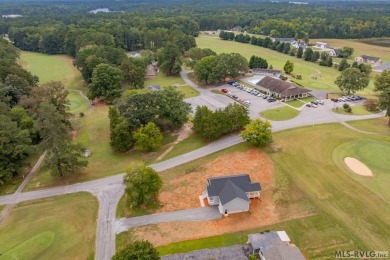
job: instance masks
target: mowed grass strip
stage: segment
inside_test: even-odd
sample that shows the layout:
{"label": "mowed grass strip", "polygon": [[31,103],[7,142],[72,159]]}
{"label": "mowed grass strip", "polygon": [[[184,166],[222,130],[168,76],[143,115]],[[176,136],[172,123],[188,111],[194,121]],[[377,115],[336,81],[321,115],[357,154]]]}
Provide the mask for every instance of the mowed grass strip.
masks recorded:
{"label": "mowed grass strip", "polygon": [[265,118],[269,120],[278,121],[288,120],[293,118],[299,115],[300,111],[297,110],[288,106],[282,106],[284,107],[276,108],[264,111],[260,113],[260,116]]}
{"label": "mowed grass strip", "polygon": [[20,204],[14,208],[8,218],[4,221],[0,227],[0,259],[94,259],[96,219],[98,204],[96,198],[87,193],[72,194],[33,201]]}
{"label": "mowed grass strip", "polygon": [[351,106],[352,111],[350,112],[345,111],[345,110],[342,106],[335,108],[332,109],[332,111],[339,114],[350,115],[369,115],[374,113],[372,112],[367,110],[363,105],[359,105]]}
{"label": "mowed grass strip", "polygon": [[390,126],[388,125],[389,119],[390,118],[385,117],[381,117],[379,118],[371,119],[354,121],[350,121],[347,123],[356,128],[364,131],[382,133],[386,134],[390,134]]}
{"label": "mowed grass strip", "polygon": [[[313,206],[317,214],[313,216],[292,220],[253,230],[231,234],[224,234],[220,236],[192,241],[185,241],[158,248],[162,254],[169,254],[200,249],[246,243],[246,234],[268,229],[273,230],[286,230],[294,243],[298,246],[309,259],[317,258],[332,259],[336,250],[389,250],[390,240],[390,203],[351,176],[347,168],[339,166],[333,162],[334,151],[340,144],[367,139],[367,135],[362,134],[337,124],[326,124],[313,127],[306,127],[275,133],[273,138],[276,145],[281,147],[281,152],[276,152],[266,148],[265,150],[275,163],[275,187],[288,186],[284,195],[284,202],[277,207],[283,208],[288,207],[295,203],[291,198],[301,193],[304,197],[298,200],[308,200]],[[382,135],[369,135],[373,142],[390,143],[390,136]],[[178,170],[172,169],[164,173],[165,178],[175,178]],[[199,166],[202,162],[195,161],[185,167],[185,173],[195,168],[195,162]],[[382,150],[368,146],[364,149],[372,149],[371,154],[380,153],[388,154]],[[243,149],[242,144],[223,151],[225,152],[236,149]],[[390,182],[390,178],[380,180],[387,186]]]}

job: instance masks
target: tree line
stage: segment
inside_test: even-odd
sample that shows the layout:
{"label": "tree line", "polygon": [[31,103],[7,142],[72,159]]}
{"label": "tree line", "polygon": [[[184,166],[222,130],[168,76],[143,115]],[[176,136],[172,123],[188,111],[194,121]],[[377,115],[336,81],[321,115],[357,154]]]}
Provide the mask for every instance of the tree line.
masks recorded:
{"label": "tree line", "polygon": [[0,39],[0,52],[4,58],[0,60],[0,163],[0,185],[9,183],[13,177],[19,174],[25,159],[35,151],[47,150],[47,158],[44,163],[44,167],[48,168],[54,176],[61,177],[77,172],[87,165],[87,161],[83,155],[85,148],[81,145],[72,141],[69,107],[69,102],[67,98],[68,93],[60,82],[52,82],[38,85],[39,79],[23,69],[17,62],[19,54],[18,50],[5,40]]}

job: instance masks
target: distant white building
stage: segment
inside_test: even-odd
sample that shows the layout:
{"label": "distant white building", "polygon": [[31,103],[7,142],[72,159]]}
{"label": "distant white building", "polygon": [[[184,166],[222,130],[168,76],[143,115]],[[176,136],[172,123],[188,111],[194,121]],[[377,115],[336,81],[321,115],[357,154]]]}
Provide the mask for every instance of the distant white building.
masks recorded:
{"label": "distant white building", "polygon": [[10,15],[2,15],[3,18],[15,18],[22,17],[22,15],[12,14],[8,14]]}
{"label": "distant white building", "polygon": [[317,42],[316,41],[315,46],[322,49],[326,49],[330,48],[330,45],[328,43],[322,42]]}
{"label": "distant white building", "polygon": [[331,48],[329,52],[328,51],[329,55],[329,56],[333,57],[337,57],[337,52],[335,48]]}

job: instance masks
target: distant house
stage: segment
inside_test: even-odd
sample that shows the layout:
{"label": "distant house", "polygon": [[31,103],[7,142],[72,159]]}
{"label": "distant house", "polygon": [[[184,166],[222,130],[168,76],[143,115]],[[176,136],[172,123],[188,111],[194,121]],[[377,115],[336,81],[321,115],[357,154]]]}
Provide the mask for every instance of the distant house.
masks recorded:
{"label": "distant house", "polygon": [[221,214],[227,215],[229,214],[249,211],[250,198],[260,198],[261,187],[259,182],[252,183],[248,174],[239,174],[237,175],[233,175],[209,178],[207,181],[207,185],[206,189],[203,194],[207,198],[209,205],[218,205],[218,208]]}
{"label": "distant house", "polygon": [[307,97],[311,95],[311,93],[310,95],[311,90],[301,87],[298,86],[290,82],[287,82],[282,80],[267,76],[266,76],[258,82],[256,84],[257,87],[262,90],[267,91],[268,94],[274,96],[278,98],[289,100],[291,99]]}
{"label": "distant house", "polygon": [[161,89],[160,85],[148,85],[146,88],[147,90],[160,91]]}
{"label": "distant house", "polygon": [[240,32],[244,29],[240,26],[236,26],[234,27],[229,31],[236,32]]}
{"label": "distant house", "polygon": [[330,51],[328,53],[330,57],[337,57],[337,49],[335,48],[330,48]]}
{"label": "distant house", "polygon": [[291,43],[295,41],[295,39],[293,38],[275,38],[274,37],[273,42],[277,42],[277,41],[281,43]]}
{"label": "distant house", "polygon": [[302,47],[303,51],[304,50],[307,48],[307,44],[305,42],[295,41],[294,39],[294,41],[290,43],[292,47],[299,49],[297,48]]}
{"label": "distant house", "polygon": [[248,235],[248,240],[247,244],[249,248],[249,254],[255,254],[260,256],[260,259],[285,260],[306,260],[299,248],[292,244],[290,244],[290,239],[285,231],[272,231],[270,232],[266,232],[262,234],[258,233]]}
{"label": "distant house", "polygon": [[282,72],[281,70],[268,69],[258,68],[253,68],[248,71],[251,73],[257,75],[266,75],[270,76],[277,77],[279,78]]}
{"label": "distant house", "polygon": [[317,42],[314,44],[316,45],[314,46],[322,49],[326,49],[330,48],[330,45],[328,43],[322,42]]}
{"label": "distant house", "polygon": [[381,59],[378,57],[369,56],[365,55],[361,55],[363,56],[356,57],[355,60],[356,62],[361,63],[366,63],[373,64],[377,65],[382,63]]}
{"label": "distant house", "polygon": [[158,70],[157,66],[153,64],[149,64],[146,69],[146,76],[156,76],[158,72]]}
{"label": "distant house", "polygon": [[137,57],[142,57],[142,56],[139,52],[135,51],[131,51],[133,52],[127,53],[128,57],[139,58]]}

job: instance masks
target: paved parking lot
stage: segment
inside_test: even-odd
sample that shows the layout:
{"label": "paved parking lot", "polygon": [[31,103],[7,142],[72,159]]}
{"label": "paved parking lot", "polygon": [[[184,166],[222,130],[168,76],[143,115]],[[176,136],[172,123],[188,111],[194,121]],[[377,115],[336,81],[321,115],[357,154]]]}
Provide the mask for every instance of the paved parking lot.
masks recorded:
{"label": "paved parking lot", "polygon": [[[225,88],[234,95],[235,95],[240,99],[244,100],[248,100],[251,104],[249,107],[249,113],[251,118],[258,118],[261,111],[263,111],[267,110],[284,106],[282,102],[278,101],[273,102],[269,102],[261,97],[253,96],[255,95],[250,94],[243,90],[241,90],[228,84],[226,84],[212,89],[216,89],[220,90],[223,88]],[[228,98],[232,100],[231,98],[227,97]]]}

